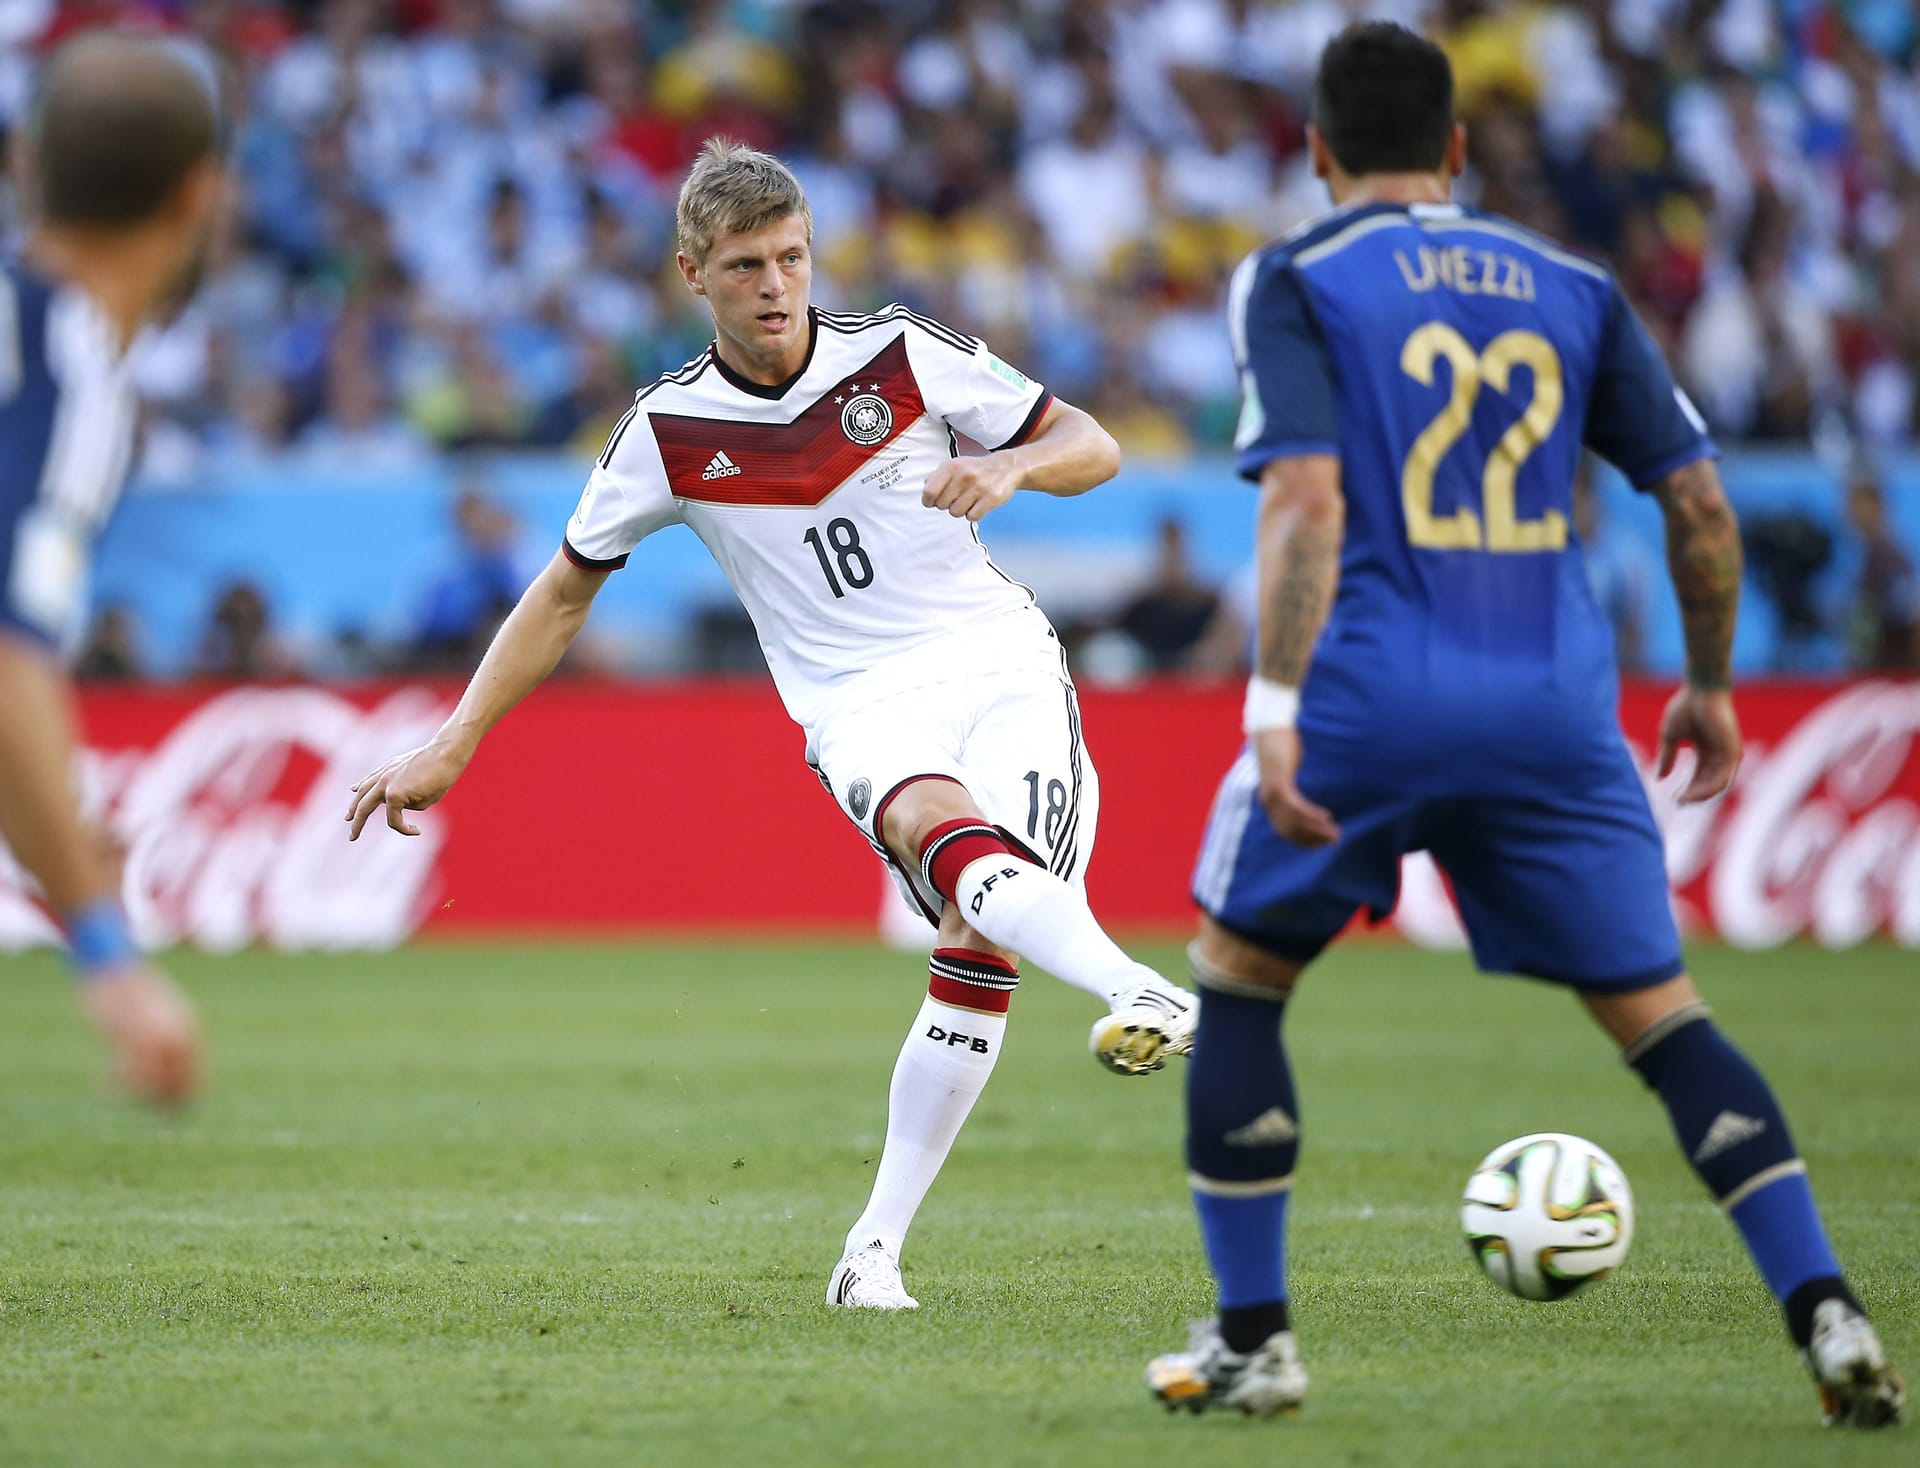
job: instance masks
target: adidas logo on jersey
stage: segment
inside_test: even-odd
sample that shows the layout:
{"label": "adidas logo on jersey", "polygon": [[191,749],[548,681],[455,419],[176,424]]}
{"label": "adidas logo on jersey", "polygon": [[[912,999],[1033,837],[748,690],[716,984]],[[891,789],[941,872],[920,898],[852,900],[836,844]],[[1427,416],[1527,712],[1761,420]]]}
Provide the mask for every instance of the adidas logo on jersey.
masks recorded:
{"label": "adidas logo on jersey", "polygon": [[742,474],[742,469],[732,461],[723,449],[715,454],[701,475],[703,480],[710,481]]}
{"label": "adidas logo on jersey", "polygon": [[1229,1146],[1250,1147],[1279,1145],[1295,1140],[1298,1134],[1297,1125],[1284,1109],[1275,1105],[1249,1123],[1224,1135],[1223,1140]]}
{"label": "adidas logo on jersey", "polygon": [[1691,1156],[1695,1163],[1703,1163],[1763,1133],[1766,1129],[1766,1122],[1727,1110],[1716,1117],[1699,1146]]}

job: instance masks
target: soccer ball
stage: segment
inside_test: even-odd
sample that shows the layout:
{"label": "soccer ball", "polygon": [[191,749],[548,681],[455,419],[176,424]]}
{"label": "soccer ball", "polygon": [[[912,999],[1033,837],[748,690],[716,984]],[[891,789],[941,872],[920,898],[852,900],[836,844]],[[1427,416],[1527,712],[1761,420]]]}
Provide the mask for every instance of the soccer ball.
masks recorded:
{"label": "soccer ball", "polygon": [[1633,1197],[1623,1172],[1605,1151],[1580,1137],[1557,1133],[1536,1133],[1510,1141],[1486,1156],[1468,1180],[1463,1197],[1462,1222],[1468,1245],[1489,1279],[1515,1296],[1532,1300],[1560,1299],[1606,1276],[1624,1260],[1633,1235]]}

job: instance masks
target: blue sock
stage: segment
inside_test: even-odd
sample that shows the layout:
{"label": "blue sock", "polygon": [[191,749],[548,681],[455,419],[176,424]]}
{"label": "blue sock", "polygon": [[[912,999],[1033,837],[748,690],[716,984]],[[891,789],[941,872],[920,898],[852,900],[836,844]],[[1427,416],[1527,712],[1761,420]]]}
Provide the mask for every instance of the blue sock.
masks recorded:
{"label": "blue sock", "polygon": [[1808,1179],[1803,1171],[1768,1183],[1728,1210],[1771,1293],[1782,1303],[1807,1281],[1842,1276],[1841,1267],[1830,1247]]}
{"label": "blue sock", "polygon": [[1275,1331],[1288,1328],[1285,1258],[1285,1224],[1290,1182],[1298,1152],[1298,1121],[1292,1079],[1280,1037],[1284,994],[1258,998],[1243,989],[1224,990],[1200,979],[1205,988],[1187,1079],[1189,1178],[1210,1265],[1218,1283],[1222,1332],[1230,1349],[1251,1351]]}
{"label": "blue sock", "polygon": [[1812,1281],[1830,1281],[1842,1291],[1840,1266],[1830,1246],[1805,1171],[1776,1100],[1760,1072],[1718,1030],[1705,1006],[1696,1004],[1667,1017],[1626,1048],[1625,1058],[1664,1100],[1683,1151],[1738,1229],[1770,1291],[1783,1305]]}

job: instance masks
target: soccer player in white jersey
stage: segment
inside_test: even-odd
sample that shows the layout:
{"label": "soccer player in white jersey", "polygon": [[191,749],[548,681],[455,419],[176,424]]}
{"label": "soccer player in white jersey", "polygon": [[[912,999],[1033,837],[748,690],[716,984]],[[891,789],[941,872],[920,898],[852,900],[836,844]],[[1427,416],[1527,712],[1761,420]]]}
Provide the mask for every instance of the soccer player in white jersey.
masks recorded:
{"label": "soccer player in white jersey", "polygon": [[131,458],[137,405],[121,358],[142,322],[183,301],[199,276],[222,186],[213,98],[206,84],[179,55],[152,41],[100,34],[70,42],[45,63],[27,119],[21,189],[29,223],[22,258],[0,267],[0,838],[32,877],[69,939],[82,1007],[115,1052],[122,1083],[136,1096],[157,1102],[179,1101],[194,1089],[201,1071],[199,1035],[192,1010],[171,982],[139,954],[119,903],[116,862],[82,821],[72,786],[74,724],[60,654],[78,641],[85,612],[86,570],[94,539],[112,512]]}
{"label": "soccer player in white jersey", "polygon": [[[811,308],[811,216],[798,182],[776,158],[713,139],[693,166],[678,201],[678,262],[688,287],[710,306],[717,334],[708,351],[641,391],[594,467],[560,550],[506,621],[455,711],[431,743],[393,759],[355,786],[348,814],[354,838],[383,804],[393,830],[418,834],[402,813],[438,802],[472,759],[482,735],[550,672],[583,622],[597,589],[646,534],[684,522],[706,543],[752,617],[782,700],[805,732],[809,765],[937,932],[928,991],[893,1072],[886,1143],[871,1196],[828,1283],[830,1305],[914,1309],[897,1265],[907,1228],[998,1058],[1021,954],[1109,1006],[1090,1038],[1095,1054],[1120,1073],[1145,1073],[1191,1045],[1193,998],[1124,954],[1102,931],[1085,903],[1084,872],[1093,841],[1099,791],[1058,637],[1027,591],[992,565],[975,525],[1019,489],[1079,495],[1117,472],[1119,449],[1098,425],[965,335],[899,306],[862,316]],[[960,433],[991,451],[958,457]]]}

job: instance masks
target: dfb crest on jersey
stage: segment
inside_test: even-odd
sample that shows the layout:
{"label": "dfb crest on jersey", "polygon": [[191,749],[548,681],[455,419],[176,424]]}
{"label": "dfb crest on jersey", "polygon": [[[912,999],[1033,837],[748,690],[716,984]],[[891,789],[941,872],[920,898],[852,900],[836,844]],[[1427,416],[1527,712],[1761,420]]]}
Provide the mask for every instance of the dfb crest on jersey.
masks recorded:
{"label": "dfb crest on jersey", "polygon": [[893,414],[885,400],[873,393],[861,393],[850,398],[843,409],[842,424],[846,436],[857,445],[871,445],[881,442],[890,434],[893,424]]}
{"label": "dfb crest on jersey", "polygon": [[871,781],[864,777],[854,779],[848,790],[848,803],[852,814],[856,820],[864,820],[868,812],[872,795]]}

